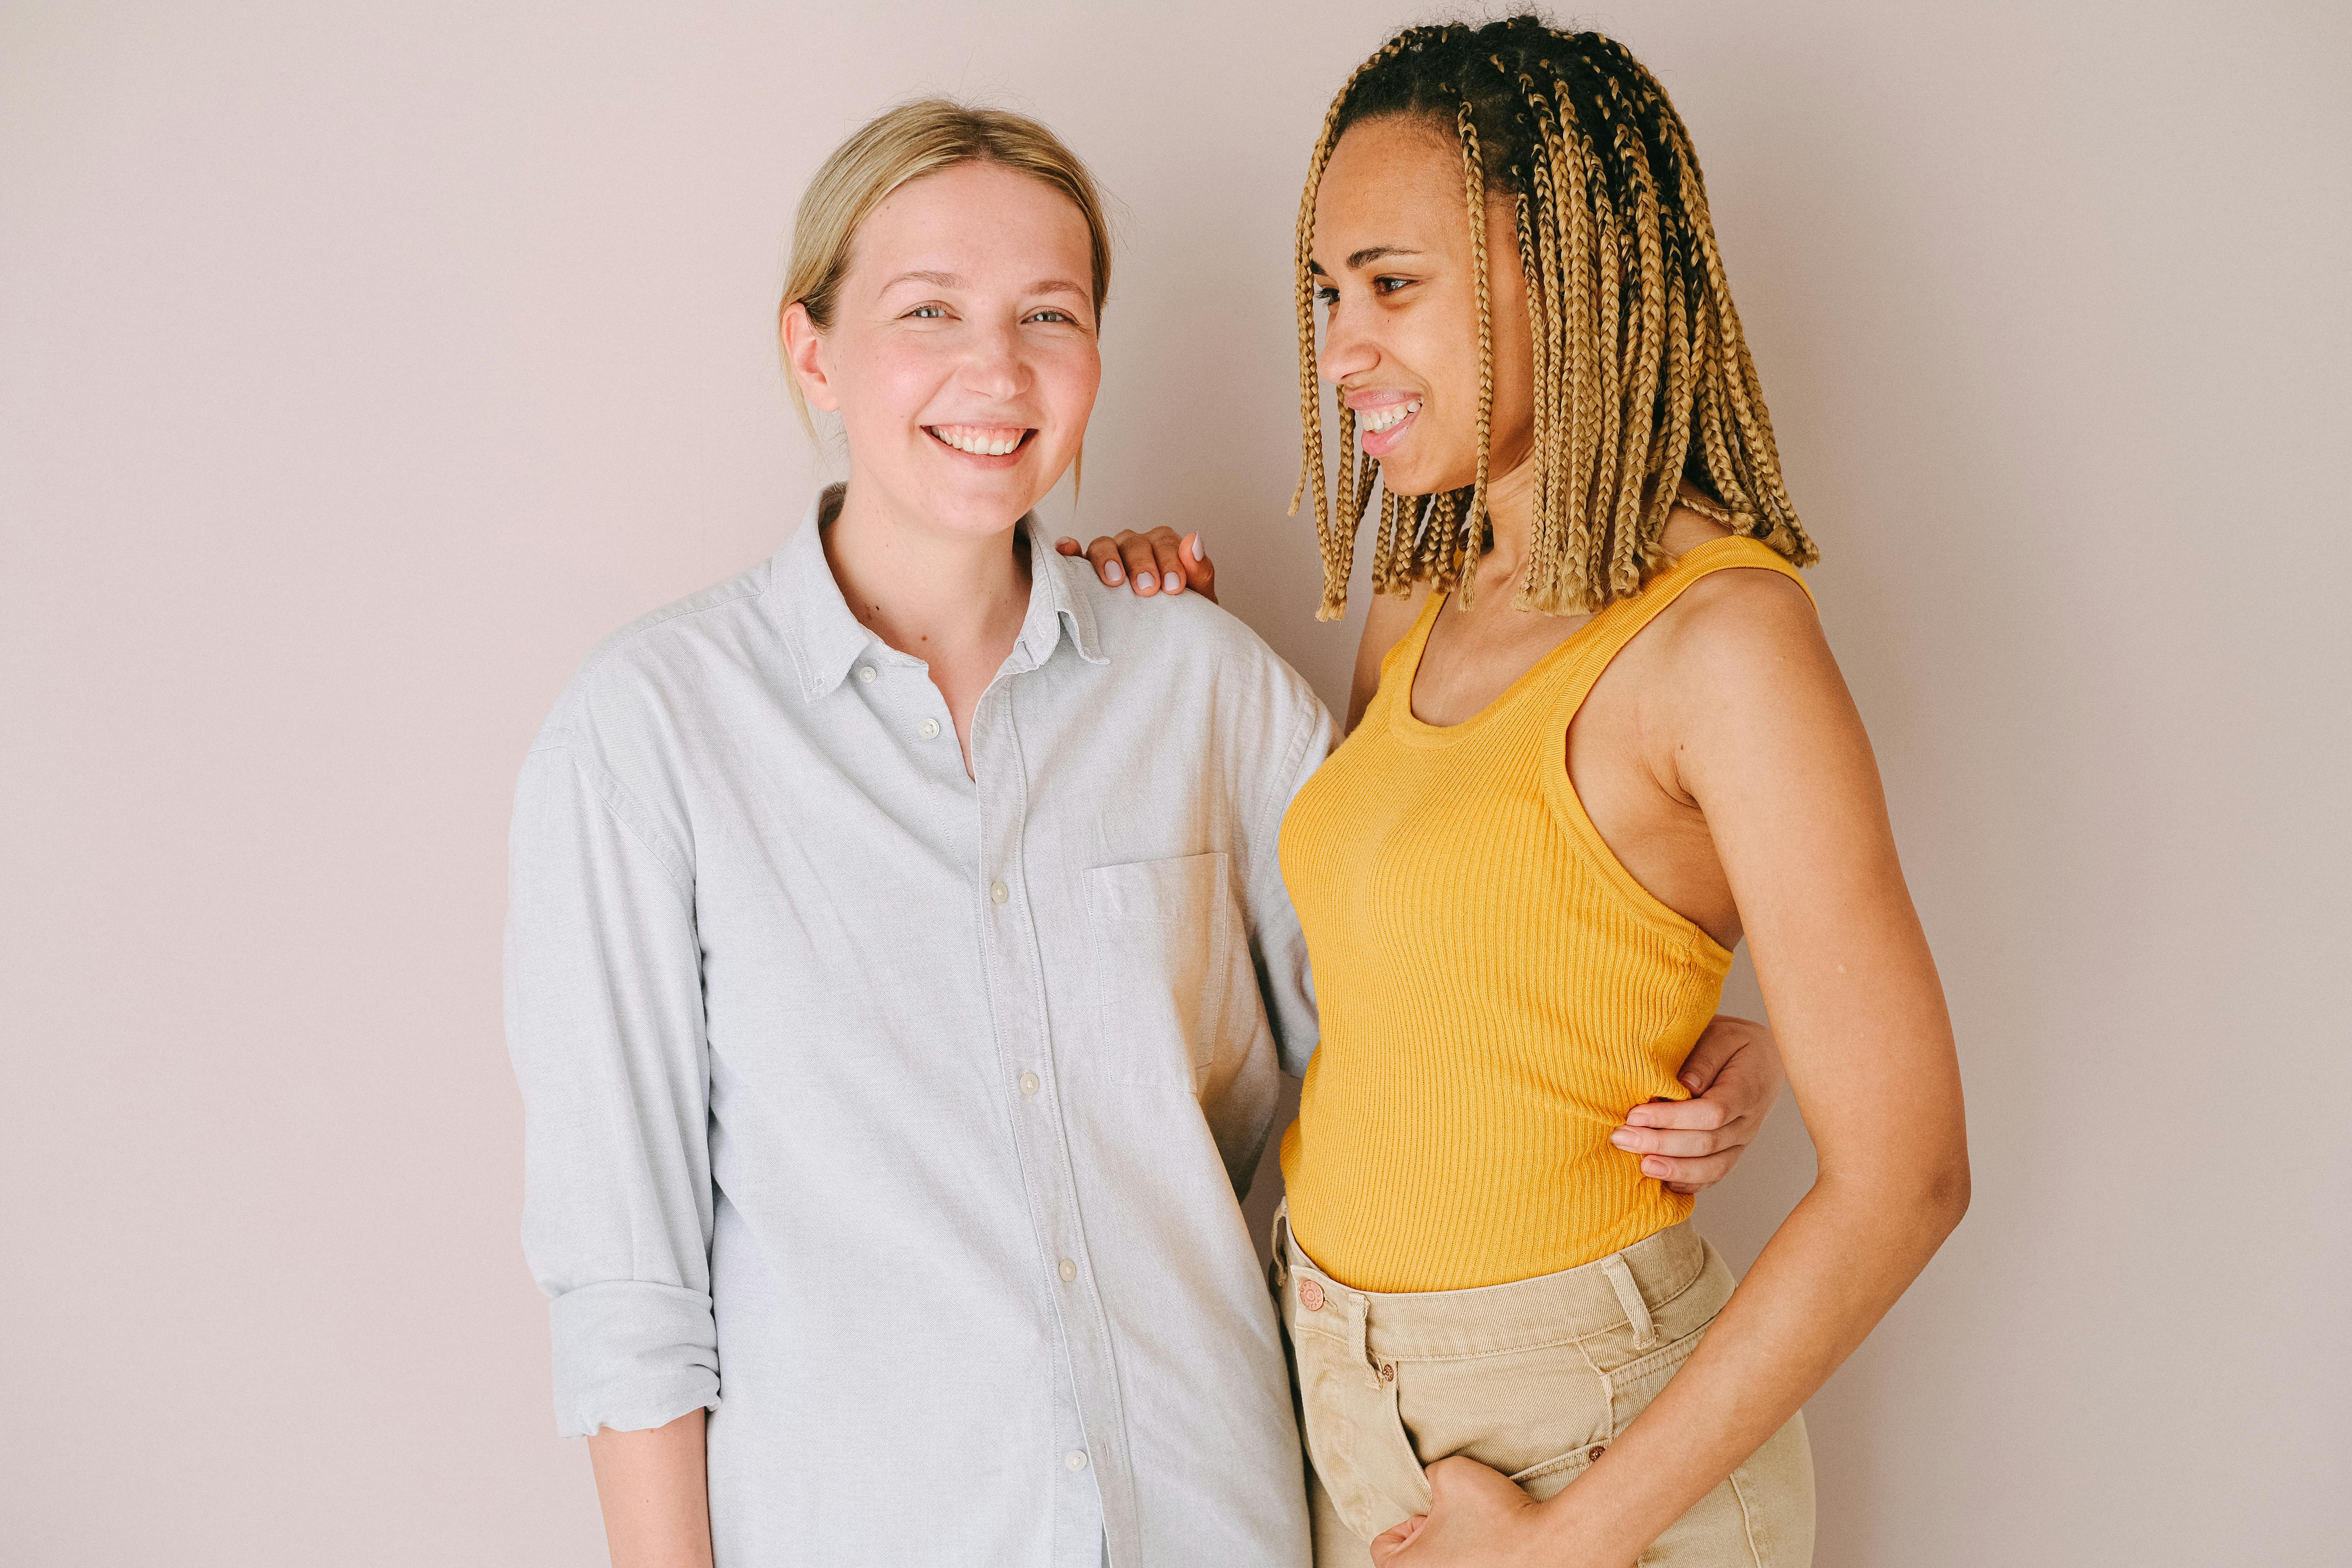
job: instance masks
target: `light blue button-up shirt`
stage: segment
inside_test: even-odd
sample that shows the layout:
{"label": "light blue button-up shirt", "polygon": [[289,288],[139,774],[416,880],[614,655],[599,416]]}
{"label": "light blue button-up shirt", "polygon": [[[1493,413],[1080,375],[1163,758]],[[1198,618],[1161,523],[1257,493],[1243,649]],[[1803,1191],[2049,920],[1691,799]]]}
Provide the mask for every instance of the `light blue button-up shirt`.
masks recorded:
{"label": "light blue button-up shirt", "polygon": [[572,680],[523,766],[512,836],[507,1025],[527,1117],[526,1253],[551,1305],[559,1430],[643,1429],[707,1405],[712,1522],[719,1564],[1031,1564],[1072,1568],[1307,1563],[1301,1466],[1276,1318],[1237,1205],[1266,1144],[1281,1068],[1302,1069],[1316,1032],[1304,943],[1276,864],[1281,815],[1337,735],[1307,685],[1243,625],[1195,595],[1150,602],[1099,588],[1084,564],[1033,546],[1031,602],[1014,649],[976,707],[968,777],[945,702],[920,661],[888,648],[848,611],[821,548],[837,488],[771,561],[608,638]]}

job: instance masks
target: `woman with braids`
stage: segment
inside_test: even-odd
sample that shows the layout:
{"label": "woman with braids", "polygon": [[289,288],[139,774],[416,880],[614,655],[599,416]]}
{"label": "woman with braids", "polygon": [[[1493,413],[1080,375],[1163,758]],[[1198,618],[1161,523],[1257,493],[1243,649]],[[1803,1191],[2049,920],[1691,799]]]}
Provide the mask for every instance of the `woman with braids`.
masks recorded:
{"label": "woman with braids", "polygon": [[[1297,249],[1305,473],[1323,548],[1325,618],[1341,614],[1360,520],[1376,516],[1369,615],[1346,742],[1297,794],[1282,827],[1281,864],[1310,950],[1323,1031],[1282,1156],[1289,1194],[1275,1266],[1305,1426],[1318,1564],[1791,1565],[1811,1558],[1813,1481],[1800,1408],[1916,1276],[1966,1207],[1969,1170],[1955,1053],[1937,973],[1902,878],[1869,745],[1795,570],[1816,558],[1782,482],[1758,374],[1738,327],[1688,135],[1655,79],[1613,40],[1519,19],[1402,32],[1359,70],[1331,106],[1302,203]],[[1677,1151],[1683,1132],[1615,1129],[1619,1107],[1679,1093],[1674,1068],[1713,1011],[1736,942],[1748,941],[1819,1160],[1819,1177],[1741,1283],[1688,1223],[1691,1205],[1615,1149]],[[1318,376],[1338,387],[1339,470],[1326,486]],[[1097,560],[1149,541],[1097,542]]]}

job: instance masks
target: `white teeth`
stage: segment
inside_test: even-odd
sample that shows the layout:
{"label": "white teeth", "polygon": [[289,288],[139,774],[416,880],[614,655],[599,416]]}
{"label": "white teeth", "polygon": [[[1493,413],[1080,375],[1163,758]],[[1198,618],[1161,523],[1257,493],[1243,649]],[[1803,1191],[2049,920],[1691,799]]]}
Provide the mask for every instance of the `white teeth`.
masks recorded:
{"label": "white teeth", "polygon": [[1360,417],[1362,431],[1368,435],[1381,434],[1395,427],[1422,406],[1422,401],[1416,399],[1404,404],[1394,405],[1380,409],[1364,413]]}
{"label": "white teeth", "polygon": [[942,442],[957,449],[974,455],[992,456],[1009,454],[1019,447],[1025,431],[1007,437],[986,437],[968,432],[970,427],[946,426],[929,426],[930,432]]}

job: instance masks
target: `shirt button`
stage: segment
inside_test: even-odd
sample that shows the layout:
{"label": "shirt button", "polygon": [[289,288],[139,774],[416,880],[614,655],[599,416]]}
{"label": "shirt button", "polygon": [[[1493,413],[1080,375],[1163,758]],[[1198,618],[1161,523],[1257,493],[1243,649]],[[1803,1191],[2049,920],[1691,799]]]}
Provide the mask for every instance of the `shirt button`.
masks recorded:
{"label": "shirt button", "polygon": [[1077,1271],[1075,1262],[1071,1258],[1064,1258],[1058,1263],[1059,1277],[1066,1282],[1074,1281]]}
{"label": "shirt button", "polygon": [[1084,1451],[1074,1449],[1066,1454],[1066,1466],[1074,1472],[1084,1469],[1087,1463],[1087,1457]]}
{"label": "shirt button", "polygon": [[1589,1449],[1586,1457],[1589,1462],[1596,1461],[1601,1457],[1605,1450],[1605,1446],[1595,1446]]}
{"label": "shirt button", "polygon": [[990,887],[990,896],[994,903],[1003,904],[1008,901],[1010,895],[1009,888],[1003,880],[994,880]]}
{"label": "shirt button", "polygon": [[940,732],[940,726],[937,720],[932,718],[924,718],[918,727],[919,732],[926,740],[937,738]]}
{"label": "shirt button", "polygon": [[1033,1096],[1039,1092],[1041,1083],[1037,1075],[1033,1072],[1024,1072],[1018,1080],[1020,1090],[1025,1095]]}
{"label": "shirt button", "polygon": [[877,671],[874,667],[867,665],[859,667],[856,671],[857,679],[862,682],[869,683],[877,679]]}

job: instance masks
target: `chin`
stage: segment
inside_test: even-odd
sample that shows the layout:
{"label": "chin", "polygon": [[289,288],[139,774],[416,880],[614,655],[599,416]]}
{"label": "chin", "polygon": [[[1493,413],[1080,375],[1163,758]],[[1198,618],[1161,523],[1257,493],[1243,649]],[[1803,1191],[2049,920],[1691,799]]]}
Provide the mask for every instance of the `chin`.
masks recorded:
{"label": "chin", "polygon": [[931,520],[943,531],[983,536],[1010,531],[1043,497],[1032,494],[1030,486],[990,486],[979,491],[961,489],[949,493],[935,493],[929,510]]}
{"label": "chin", "polygon": [[1409,497],[1418,497],[1467,487],[1475,483],[1475,466],[1456,479],[1449,475],[1444,464],[1406,462],[1398,463],[1385,462],[1381,464],[1381,482],[1397,494]]}

